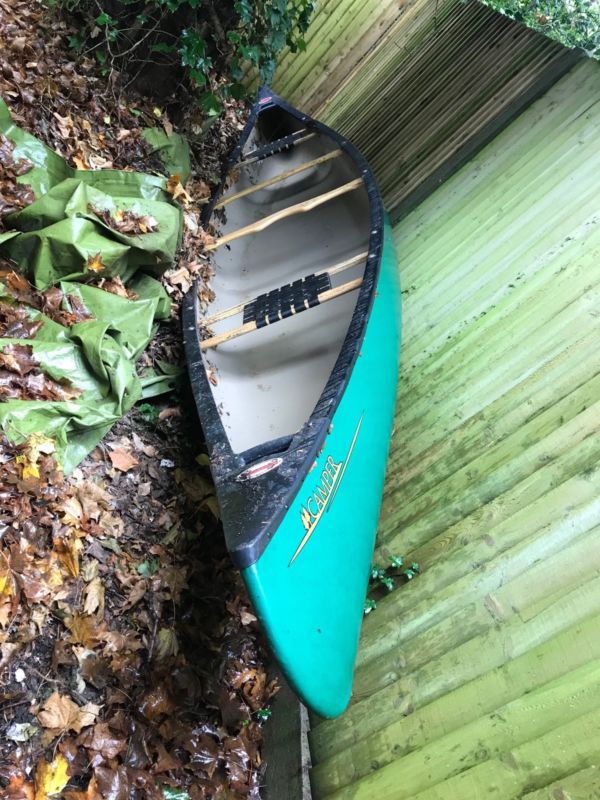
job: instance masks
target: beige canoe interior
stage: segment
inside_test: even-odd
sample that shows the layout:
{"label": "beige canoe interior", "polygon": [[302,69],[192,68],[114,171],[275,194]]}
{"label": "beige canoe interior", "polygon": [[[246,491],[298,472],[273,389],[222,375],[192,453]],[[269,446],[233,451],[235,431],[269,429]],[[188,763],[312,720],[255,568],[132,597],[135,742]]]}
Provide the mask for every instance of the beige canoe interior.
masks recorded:
{"label": "beige canoe interior", "polygon": [[[217,380],[211,389],[233,451],[240,452],[280,437],[295,434],[308,420],[331,374],[349,326],[358,295],[357,289],[290,317],[225,342],[204,352],[205,367]],[[294,214],[263,229],[219,247],[215,253],[215,273],[211,283],[216,299],[199,314],[199,319],[210,319],[227,308],[250,302],[255,297],[314,273],[318,273],[367,251],[370,232],[368,198],[364,184],[307,212]],[[218,229],[223,237],[276,212],[318,196],[361,177],[358,166],[345,152],[223,205],[225,223]],[[337,142],[319,133],[284,152],[236,168],[235,182],[224,192],[224,199],[338,149]],[[263,113],[244,148],[244,157],[254,149],[303,128],[302,122],[278,108]],[[367,258],[331,276],[332,288],[362,277]],[[243,314],[241,310],[235,315],[209,325],[212,336],[242,326]]]}

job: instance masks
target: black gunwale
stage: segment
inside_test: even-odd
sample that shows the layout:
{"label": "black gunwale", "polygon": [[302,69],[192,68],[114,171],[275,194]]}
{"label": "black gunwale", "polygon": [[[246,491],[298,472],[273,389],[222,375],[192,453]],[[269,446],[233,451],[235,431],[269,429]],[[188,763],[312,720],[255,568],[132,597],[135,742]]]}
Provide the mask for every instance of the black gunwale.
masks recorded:
{"label": "black gunwale", "polygon": [[[308,130],[326,135],[354,160],[367,189],[370,217],[369,247],[363,281],[349,327],[333,370],[307,422],[292,437],[281,437],[282,451],[260,452],[269,442],[238,454],[233,451],[216,405],[206,371],[198,333],[197,284],[193,286],[184,298],[182,313],[185,347],[191,384],[211,458],[211,467],[220,503],[227,545],[234,561],[241,570],[250,566],[260,558],[322,448],[336,410],[347,386],[365,334],[379,276],[384,235],[384,215],[382,201],[372,171],[363,156],[349,141],[335,131],[291,106],[266,87],[262,87],[240,138],[226,164],[221,180],[202,216],[202,223],[207,223],[224,188],[226,176],[239,160],[244,146],[262,111],[277,106],[302,122]],[[278,468],[259,478],[243,481],[237,477],[250,466],[264,459],[275,457],[282,459]]]}

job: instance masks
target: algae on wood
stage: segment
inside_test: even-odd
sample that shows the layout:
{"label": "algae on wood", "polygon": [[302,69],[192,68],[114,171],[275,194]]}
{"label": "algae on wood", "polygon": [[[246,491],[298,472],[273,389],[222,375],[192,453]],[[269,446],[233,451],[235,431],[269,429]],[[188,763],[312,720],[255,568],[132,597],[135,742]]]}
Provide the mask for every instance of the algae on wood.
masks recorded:
{"label": "algae on wood", "polygon": [[384,598],[365,620],[352,705],[339,720],[315,720],[311,736],[314,797],[443,800],[592,798],[600,786],[597,771],[600,760],[600,635],[600,224],[597,183],[600,166],[600,66],[588,62],[576,68],[394,230],[404,285],[404,345],[396,418],[376,556],[382,564],[390,553],[420,561],[422,576]]}

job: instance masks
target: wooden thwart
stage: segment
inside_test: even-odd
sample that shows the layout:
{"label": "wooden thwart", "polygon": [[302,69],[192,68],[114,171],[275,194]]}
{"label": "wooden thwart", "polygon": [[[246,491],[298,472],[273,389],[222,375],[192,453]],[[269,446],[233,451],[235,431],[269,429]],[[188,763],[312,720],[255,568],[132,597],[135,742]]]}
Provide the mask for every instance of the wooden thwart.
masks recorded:
{"label": "wooden thwart", "polygon": [[341,155],[343,151],[339,148],[324,155],[281,173],[271,178],[251,186],[232,195],[225,197],[215,205],[215,209],[223,207],[236,200],[260,190],[266,188],[304,171]]}
{"label": "wooden thwart", "polygon": [[[201,349],[204,351],[243,335],[257,329],[257,322],[253,320],[242,325],[237,328],[209,338],[201,342]],[[360,287],[363,281],[362,277],[348,282],[340,286],[327,290],[319,295],[319,304],[326,302],[348,293]]]}
{"label": "wooden thwart", "polygon": [[358,178],[341,186],[310,199],[293,205],[272,214],[252,224],[245,226],[222,237],[214,243],[207,246],[206,251],[214,250],[230,242],[247,235],[259,232],[281,220],[300,213],[305,213],[326,202],[356,189],[363,185],[363,178]]}
{"label": "wooden thwart", "polygon": [[[316,274],[319,275],[326,272],[330,277],[349,268],[367,259],[368,251],[365,251],[344,261],[338,263]],[[243,311],[245,306],[252,300],[241,303],[218,312],[213,315],[202,320],[201,322],[203,326],[210,326],[220,321]]]}

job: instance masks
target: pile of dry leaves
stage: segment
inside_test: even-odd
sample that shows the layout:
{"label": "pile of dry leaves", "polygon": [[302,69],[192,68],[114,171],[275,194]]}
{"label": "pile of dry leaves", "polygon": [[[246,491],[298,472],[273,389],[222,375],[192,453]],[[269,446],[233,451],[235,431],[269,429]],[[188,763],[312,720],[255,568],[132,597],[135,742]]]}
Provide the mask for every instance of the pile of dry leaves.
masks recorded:
{"label": "pile of dry leaves", "polygon": [[[132,411],[67,481],[57,469],[52,441],[38,435],[19,447],[0,440],[0,795],[8,800],[84,800],[229,800],[258,797],[262,772],[261,727],[277,685],[268,676],[258,625],[224,547],[217,506],[193,406],[184,386],[167,404],[148,404]],[[7,101],[16,120],[79,168],[153,168],[140,129],[152,122],[173,130],[165,111],[117,91],[118,76],[102,77],[89,59],[75,60],[65,45],[70,31],[33,0],[0,0],[0,48],[5,55],[0,73],[0,96]],[[176,178],[169,184],[185,207],[184,241],[178,265],[164,278],[175,312],[141,360],[144,367],[157,360],[174,364],[182,362],[177,306],[195,276],[209,277],[211,266],[200,250],[211,236],[199,226],[200,207],[241,124],[234,105],[196,149],[196,173],[184,190]],[[11,301],[0,304],[0,335],[27,340],[38,332],[25,307],[36,308],[65,326],[85,318],[86,310],[75,306],[55,288],[39,294],[7,271],[0,278],[12,291]],[[27,341],[4,348],[0,365],[0,397],[33,397],[40,375]],[[28,164],[15,164],[9,142],[0,141],[0,188],[6,204],[16,209],[32,201],[14,179]],[[127,297],[127,290],[117,278],[97,285]],[[152,219],[123,219],[117,223],[151,230]],[[56,382],[39,391],[70,391]],[[187,119],[188,131],[197,121]]]}
{"label": "pile of dry leaves", "polygon": [[3,57],[0,73],[0,96],[9,104],[16,123],[56,150],[74,166],[82,169],[115,168],[143,169],[146,165],[147,147],[141,136],[141,126],[156,123],[153,106],[140,100],[128,102],[116,92],[116,83],[107,86],[107,80],[98,74],[97,65],[91,58],[74,59],[65,45],[74,32],[63,22],[46,12],[43,5],[35,0],[0,0],[0,37]]}
{"label": "pile of dry leaves", "polygon": [[13,153],[15,146],[0,132],[0,230],[4,218],[9,214],[19,210],[34,201],[34,195],[30,188],[25,185],[17,183],[17,178],[25,174],[31,170],[33,165],[24,159],[15,160]]}
{"label": "pile of dry leaves", "polygon": [[[8,264],[3,264],[0,258],[0,280],[6,293],[4,301],[0,301],[0,337],[32,339],[44,322],[30,319],[27,310],[34,309],[41,312],[50,319],[65,327],[69,327],[86,320],[91,320],[92,316],[79,297],[75,294],[66,294],[58,287],[52,287],[44,291],[39,291],[22,275],[18,273]],[[112,282],[104,281],[103,288],[111,292]]]}
{"label": "pile of dry leaves", "polygon": [[0,666],[4,680],[0,700],[3,714],[0,771],[9,800],[40,800],[58,792],[67,800],[86,798],[216,798],[257,797],[261,774],[260,721],[276,687],[268,680],[257,639],[257,624],[222,546],[214,495],[204,458],[191,459],[194,449],[181,451],[189,429],[178,407],[172,407],[151,426],[139,411],[126,418],[102,449],[97,449],[68,482],[55,468],[52,442],[41,437],[17,448],[3,441],[0,467]]}

